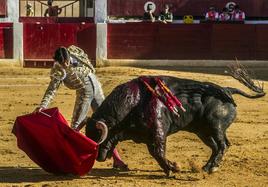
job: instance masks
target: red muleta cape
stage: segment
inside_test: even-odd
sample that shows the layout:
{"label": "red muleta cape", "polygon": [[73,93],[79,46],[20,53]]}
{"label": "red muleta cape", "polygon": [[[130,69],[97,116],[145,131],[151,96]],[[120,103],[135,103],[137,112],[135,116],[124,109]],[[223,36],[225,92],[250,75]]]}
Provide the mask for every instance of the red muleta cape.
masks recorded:
{"label": "red muleta cape", "polygon": [[98,153],[98,144],[80,133],[73,130],[69,127],[67,122],[57,108],[53,108],[42,111],[45,113],[30,114],[17,117],[12,132],[16,135],[18,147],[26,153],[30,158],[32,160],[47,172],[58,174],[62,174],[66,173],[82,176],[89,172],[93,166]]}

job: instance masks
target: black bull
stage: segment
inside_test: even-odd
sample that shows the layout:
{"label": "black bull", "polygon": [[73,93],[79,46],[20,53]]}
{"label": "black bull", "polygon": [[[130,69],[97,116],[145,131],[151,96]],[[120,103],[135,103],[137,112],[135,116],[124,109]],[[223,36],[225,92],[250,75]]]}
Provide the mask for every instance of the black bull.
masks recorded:
{"label": "black bull", "polygon": [[[127,82],[116,87],[87,122],[86,131],[87,136],[96,141],[103,139],[103,131],[106,131],[105,140],[100,145],[99,150],[98,161],[105,161],[107,157],[111,156],[113,150],[119,141],[130,140],[139,143],[144,143],[147,145],[149,152],[156,160],[167,175],[178,170],[175,163],[170,161],[165,158],[166,144],[167,136],[182,130],[194,133],[208,146],[212,149],[211,157],[202,169],[207,172],[212,172],[217,169],[225,151],[230,145],[226,135],[226,130],[236,117],[236,105],[231,94],[239,94],[249,98],[256,98],[266,95],[262,91],[252,96],[236,88],[222,87],[212,83],[206,82],[202,82],[165,76],[158,76],[182,103],[187,112],[184,112],[179,109],[180,117],[171,112],[165,105],[150,92],[139,78]],[[153,75],[147,77],[152,87],[156,87]],[[106,129],[100,128],[103,124]]]}

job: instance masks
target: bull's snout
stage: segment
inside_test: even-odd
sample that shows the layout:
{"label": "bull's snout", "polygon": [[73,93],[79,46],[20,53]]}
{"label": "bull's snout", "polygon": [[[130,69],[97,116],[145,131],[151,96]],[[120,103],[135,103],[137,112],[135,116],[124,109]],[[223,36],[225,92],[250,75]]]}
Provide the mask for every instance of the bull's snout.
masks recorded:
{"label": "bull's snout", "polygon": [[108,150],[104,149],[99,149],[99,151],[98,156],[96,160],[100,162],[104,162],[106,160],[107,156]]}

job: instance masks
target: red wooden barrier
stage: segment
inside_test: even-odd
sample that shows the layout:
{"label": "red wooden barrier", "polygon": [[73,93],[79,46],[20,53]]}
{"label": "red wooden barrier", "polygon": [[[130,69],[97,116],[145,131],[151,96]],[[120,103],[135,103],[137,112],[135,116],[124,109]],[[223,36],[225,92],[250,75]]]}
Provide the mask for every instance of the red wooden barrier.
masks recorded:
{"label": "red wooden barrier", "polygon": [[141,23],[129,23],[127,24],[108,24],[108,58],[111,59],[218,59],[216,60],[227,59],[232,60],[236,58],[246,60],[268,60],[268,25],[255,25],[233,24],[201,24],[191,25],[175,24]]}
{"label": "red wooden barrier", "polygon": [[95,61],[96,45],[96,28],[95,24],[85,23],[86,24],[76,23],[72,23],[68,24],[60,23],[49,24],[43,23],[38,24],[28,23],[24,23],[24,60],[24,67],[48,67],[52,66],[52,58],[56,49],[61,46],[77,45],[78,46],[85,50],[91,60]]}
{"label": "red wooden barrier", "polygon": [[32,23],[40,22],[41,23],[79,23],[83,22],[88,23],[92,23],[94,22],[94,18],[90,17],[20,17],[19,20],[19,22]]}
{"label": "red wooden barrier", "polygon": [[76,37],[77,45],[83,49],[88,55],[94,65],[95,65],[96,54],[97,40],[96,29],[96,25],[94,24],[87,24],[83,25],[80,25],[79,24],[78,29],[76,32]]}
{"label": "red wooden barrier", "polygon": [[159,24],[157,23],[130,23],[126,24],[108,24],[108,58],[113,59],[189,59],[187,58],[196,59],[206,59],[210,57],[211,47],[210,43],[211,35],[211,25],[202,24],[198,25]]}
{"label": "red wooden barrier", "polygon": [[[154,2],[157,6],[156,13],[157,14],[163,9],[165,4],[167,3],[172,5],[172,12],[177,16],[191,15],[198,16],[203,16],[207,10],[209,6],[214,5],[220,12],[224,6],[229,2],[235,2],[239,4],[241,8],[245,11],[247,16],[252,17],[268,17],[268,0],[205,0],[207,1],[201,0],[151,0],[149,1]],[[144,5],[148,0],[137,0],[133,1],[119,0],[108,0],[108,15],[113,16],[142,16],[144,12]]]}
{"label": "red wooden barrier", "polygon": [[145,59],[149,59],[153,58],[156,51],[156,46],[155,42],[157,42],[157,25],[148,23],[149,24],[132,24],[128,24],[108,25],[108,58],[113,58],[115,57],[120,59],[129,58],[139,59],[141,58]]}
{"label": "red wooden barrier", "polygon": [[0,17],[7,17],[7,0],[1,0],[0,3]]}
{"label": "red wooden barrier", "polygon": [[152,52],[152,56],[156,53],[159,59],[186,59],[190,57],[193,59],[207,59],[210,55],[211,25],[204,25],[206,24],[198,25],[180,25],[172,24],[168,25],[158,24],[158,33],[156,38],[156,42],[157,50]]}
{"label": "red wooden barrier", "polygon": [[4,29],[2,28],[0,28],[0,58],[4,58],[5,57],[4,50]]}
{"label": "red wooden barrier", "polygon": [[256,54],[257,60],[267,60],[268,58],[268,25],[257,25],[256,28]]}
{"label": "red wooden barrier", "polygon": [[13,24],[11,23],[0,23],[0,58],[13,58]]}
{"label": "red wooden barrier", "polygon": [[234,24],[214,24],[213,26],[211,38],[212,44],[211,48],[212,58],[217,59],[235,59],[235,57],[242,60],[243,59],[247,59],[247,60],[256,58],[255,55],[255,42],[256,38],[255,27],[254,25]]}

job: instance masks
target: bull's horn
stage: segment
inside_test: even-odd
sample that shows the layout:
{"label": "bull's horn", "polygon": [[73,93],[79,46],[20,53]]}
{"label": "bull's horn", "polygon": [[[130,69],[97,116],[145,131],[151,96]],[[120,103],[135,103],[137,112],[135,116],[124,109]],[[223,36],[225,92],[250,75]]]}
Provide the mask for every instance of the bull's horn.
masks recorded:
{"label": "bull's horn", "polygon": [[107,126],[104,122],[100,121],[97,121],[96,124],[96,128],[100,130],[101,130],[101,136],[99,142],[98,140],[98,144],[99,144],[103,143],[106,139],[108,134],[108,130]]}

